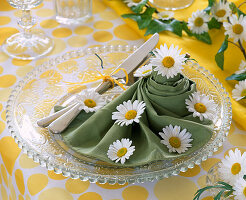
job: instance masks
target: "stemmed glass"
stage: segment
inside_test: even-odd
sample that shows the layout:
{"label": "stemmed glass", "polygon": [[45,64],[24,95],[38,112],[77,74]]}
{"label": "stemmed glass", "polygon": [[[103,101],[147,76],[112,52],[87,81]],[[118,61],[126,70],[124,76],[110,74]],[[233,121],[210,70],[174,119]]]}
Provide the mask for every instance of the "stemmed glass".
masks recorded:
{"label": "stemmed glass", "polygon": [[25,30],[21,33],[17,33],[13,35],[6,39],[2,46],[3,51],[8,55],[13,58],[24,60],[32,60],[45,55],[51,51],[54,45],[51,38],[42,33],[35,33],[31,31],[32,28],[36,21],[31,15],[31,9],[41,4],[43,0],[7,0],[12,7],[22,10],[22,14],[18,21],[19,26]]}

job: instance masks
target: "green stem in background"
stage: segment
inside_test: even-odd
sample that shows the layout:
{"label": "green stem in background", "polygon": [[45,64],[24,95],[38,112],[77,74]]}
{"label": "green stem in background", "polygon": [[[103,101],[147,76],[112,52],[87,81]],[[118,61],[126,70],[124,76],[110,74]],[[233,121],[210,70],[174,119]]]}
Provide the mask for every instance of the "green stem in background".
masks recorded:
{"label": "green stem in background", "polygon": [[246,3],[246,1],[245,1],[241,3],[240,3],[238,7],[239,8],[244,4]]}
{"label": "green stem in background", "polygon": [[228,42],[236,46],[241,50],[241,47],[237,44],[233,42],[228,40]]}
{"label": "green stem in background", "polygon": [[238,43],[240,47],[240,49],[242,52],[244,56],[244,57],[246,61],[246,53],[244,48],[240,40],[239,39]]}

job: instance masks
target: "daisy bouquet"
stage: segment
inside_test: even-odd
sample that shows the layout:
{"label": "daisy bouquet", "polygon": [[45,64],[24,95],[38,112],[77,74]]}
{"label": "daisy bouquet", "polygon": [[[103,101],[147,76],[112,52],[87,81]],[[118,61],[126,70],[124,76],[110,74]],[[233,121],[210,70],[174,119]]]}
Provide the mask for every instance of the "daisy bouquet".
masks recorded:
{"label": "daisy bouquet", "polygon": [[202,188],[197,191],[193,200],[199,200],[202,193],[206,191],[207,190],[216,189],[217,193],[215,195],[214,199],[217,200],[223,199],[231,197],[231,199],[240,200],[245,200],[246,198],[246,153],[241,153],[241,151],[240,150],[236,148],[235,151],[231,150],[230,150],[228,154],[218,165],[218,169],[217,169],[219,177],[219,179],[215,185],[210,185],[206,187]]}
{"label": "daisy bouquet", "polygon": [[246,1],[237,6],[232,2],[225,0],[208,0],[208,5],[206,9],[194,11],[188,21],[188,22],[178,20],[174,18],[174,12],[167,11],[159,12],[156,8],[152,7],[148,0],[123,0],[126,4],[134,13],[121,15],[124,18],[129,18],[137,22],[139,29],[146,29],[145,35],[153,34],[153,33],[165,31],[170,31],[181,37],[184,31],[188,37],[194,37],[199,40],[208,44],[212,43],[209,33],[209,30],[214,29],[220,29],[224,28],[225,32],[224,31],[225,38],[220,48],[215,56],[215,60],[218,66],[223,70],[224,64],[224,53],[227,49],[229,44],[237,46],[244,56],[244,60],[242,60],[238,70],[233,74],[225,79],[228,80],[235,80],[240,82],[236,85],[232,95],[235,100],[239,101],[246,98],[246,53],[244,45],[246,40],[246,14],[240,9]]}

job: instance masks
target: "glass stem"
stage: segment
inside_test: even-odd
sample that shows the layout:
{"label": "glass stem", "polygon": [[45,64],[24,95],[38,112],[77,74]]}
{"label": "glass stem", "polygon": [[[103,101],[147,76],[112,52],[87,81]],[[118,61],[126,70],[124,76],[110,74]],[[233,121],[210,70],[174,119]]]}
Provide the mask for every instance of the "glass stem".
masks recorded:
{"label": "glass stem", "polygon": [[22,10],[22,15],[18,21],[19,26],[24,29],[24,35],[26,39],[27,37],[27,39],[32,37],[32,35],[31,31],[32,27],[35,23],[35,19],[31,17],[31,11],[29,10]]}

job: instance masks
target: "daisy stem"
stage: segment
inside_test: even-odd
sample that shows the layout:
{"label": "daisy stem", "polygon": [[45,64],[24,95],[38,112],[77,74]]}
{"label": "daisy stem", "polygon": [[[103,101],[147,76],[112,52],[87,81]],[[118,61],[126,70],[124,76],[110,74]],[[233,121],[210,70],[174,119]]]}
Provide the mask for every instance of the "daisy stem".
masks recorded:
{"label": "daisy stem", "polygon": [[233,42],[228,40],[228,42],[236,46],[241,50],[241,47],[237,44]]}
{"label": "daisy stem", "polygon": [[94,54],[99,58],[99,59],[101,62],[101,67],[103,70],[103,61],[97,53]]}
{"label": "daisy stem", "polygon": [[244,48],[240,40],[239,39],[238,43],[240,47],[240,49],[242,52],[244,56],[244,57],[246,61],[246,53]]}
{"label": "daisy stem", "polygon": [[245,1],[241,3],[240,3],[238,7],[239,8],[244,4],[246,3],[246,1]]}

